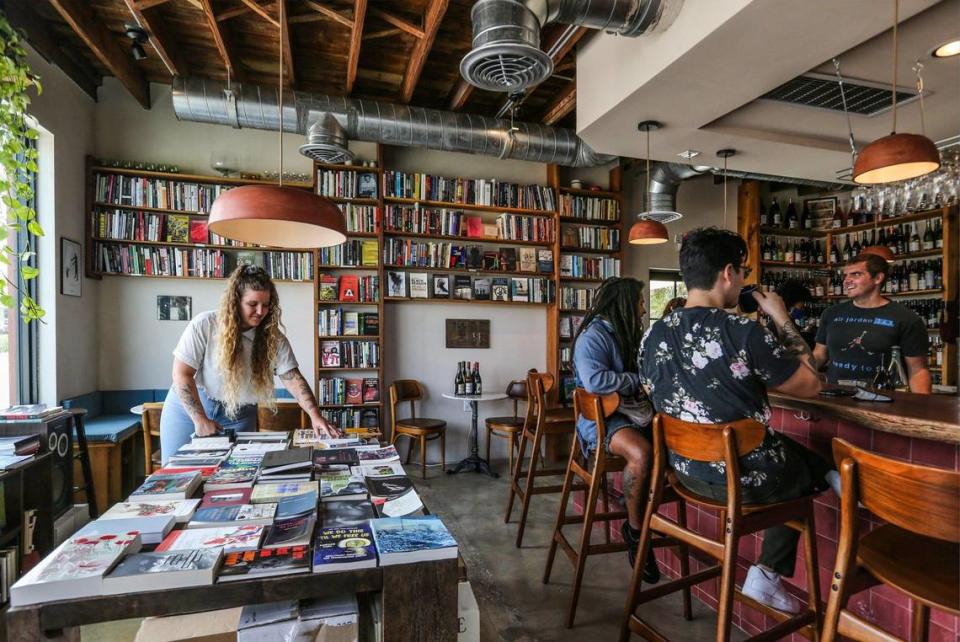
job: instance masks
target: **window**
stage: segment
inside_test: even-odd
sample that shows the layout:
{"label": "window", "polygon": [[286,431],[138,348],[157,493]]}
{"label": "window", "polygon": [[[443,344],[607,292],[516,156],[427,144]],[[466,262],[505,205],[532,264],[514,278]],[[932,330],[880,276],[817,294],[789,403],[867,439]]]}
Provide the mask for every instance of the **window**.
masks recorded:
{"label": "window", "polygon": [[687,297],[686,287],[681,278],[680,272],[676,270],[650,270],[649,277],[650,305],[648,309],[651,322],[662,317],[664,308],[674,297]]}

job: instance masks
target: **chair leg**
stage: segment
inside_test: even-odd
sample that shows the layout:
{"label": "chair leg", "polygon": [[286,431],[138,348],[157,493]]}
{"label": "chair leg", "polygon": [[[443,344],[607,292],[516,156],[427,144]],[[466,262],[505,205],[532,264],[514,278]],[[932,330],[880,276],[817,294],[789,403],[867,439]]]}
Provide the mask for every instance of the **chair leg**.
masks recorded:
{"label": "chair leg", "polygon": [[516,541],[516,548],[521,548],[531,498],[531,493],[535,488],[535,475],[537,468],[536,463],[537,459],[536,455],[541,447],[542,435],[539,426],[534,434],[532,448],[532,454],[527,476],[525,488],[523,492],[521,514]]}
{"label": "chair leg", "polygon": [[928,634],[929,612],[929,607],[917,601],[913,601],[912,621],[911,628],[911,642],[926,642]]}
{"label": "chair leg", "polygon": [[445,473],[445,430],[440,432],[441,461],[441,471]]}
{"label": "chair leg", "polygon": [[488,424],[486,427],[486,456],[485,458],[488,463],[490,462],[491,443],[493,435],[493,431]]}
{"label": "chair leg", "polygon": [[[610,513],[609,490],[605,471],[600,477],[600,489],[603,508],[604,513]],[[605,544],[611,543],[611,531],[610,520],[604,519]]]}
{"label": "chair leg", "polygon": [[650,525],[653,514],[658,510],[662,491],[662,487],[665,482],[663,478],[655,475],[651,482],[648,495],[649,499],[645,509],[636,561],[633,568],[631,582],[626,601],[621,624],[621,629],[619,638],[620,642],[628,642],[630,635],[630,629],[629,624],[637,606],[637,595],[641,588],[644,563],[651,549],[652,530]]}
{"label": "chair leg", "polygon": [[590,544],[593,524],[600,487],[600,480],[603,476],[603,466],[601,464],[595,467],[593,474],[589,476],[589,488],[586,505],[584,511],[584,518],[582,532],[576,561],[571,600],[569,606],[566,627],[573,628],[577,605]]}
{"label": "chair leg", "polygon": [[[732,610],[735,588],[736,567],[739,537],[733,522],[726,522],[721,518],[721,528],[725,530],[724,545],[718,604],[716,641],[721,642],[729,642],[732,617]],[[638,558],[638,564],[642,563]]]}
{"label": "chair leg", "polygon": [[[677,551],[679,558],[680,576],[683,577],[690,575],[689,562],[689,547],[684,543],[680,543],[677,547]],[[690,586],[682,588],[683,614],[684,619],[688,621],[692,621],[692,607]],[[686,508],[684,500],[679,499],[677,503],[677,524],[682,528],[686,529]]]}
{"label": "chair leg", "polygon": [[575,460],[577,447],[577,442],[575,441],[573,446],[563,482],[557,516],[549,549],[543,579],[544,584],[549,583],[558,543],[562,533],[563,522],[566,515],[566,509],[571,490],[574,475],[572,465]]}
{"label": "chair leg", "polygon": [[422,479],[426,479],[426,436],[421,434],[420,439],[420,453],[421,459]]}
{"label": "chair leg", "polygon": [[812,642],[819,642],[819,633],[822,629],[822,615],[820,603],[819,577],[814,516],[812,501],[809,505],[804,525],[803,535],[805,551],[805,568],[808,580],[808,610],[812,612],[815,618],[811,638]]}
{"label": "chair leg", "polygon": [[408,449],[405,464],[409,465],[411,460],[414,446],[414,438],[408,435]]}
{"label": "chair leg", "polygon": [[504,524],[509,522],[516,494],[516,488],[518,487],[523,458],[527,441],[526,432],[522,430],[519,443],[517,458],[515,462],[515,466],[511,473],[511,483],[508,496],[508,501],[506,511],[504,518]]}

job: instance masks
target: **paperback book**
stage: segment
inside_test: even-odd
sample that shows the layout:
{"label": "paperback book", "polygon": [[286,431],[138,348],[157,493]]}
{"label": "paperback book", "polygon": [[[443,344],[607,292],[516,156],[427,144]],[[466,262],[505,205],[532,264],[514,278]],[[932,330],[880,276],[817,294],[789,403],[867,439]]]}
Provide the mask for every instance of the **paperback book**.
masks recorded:
{"label": "paperback book", "polygon": [[370,522],[380,560],[380,565],[385,566],[443,559],[456,559],[458,552],[458,547],[456,542],[439,518],[435,516],[424,516],[420,517],[392,518],[375,519]]}
{"label": "paperback book", "polygon": [[313,452],[313,465],[317,467],[322,467],[336,465],[354,465],[358,464],[359,460],[357,452],[354,448],[339,448],[335,449],[318,449]]}
{"label": "paperback book", "polygon": [[355,466],[351,468],[351,474],[367,477],[405,476],[406,474],[402,466],[399,462],[386,462],[388,463]]}
{"label": "paperback book", "polygon": [[387,446],[368,450],[358,450],[358,457],[360,465],[371,465],[399,461],[399,455],[396,449],[392,444]]}
{"label": "paperback book", "polygon": [[388,517],[400,517],[412,514],[424,507],[410,480],[406,475],[397,475],[395,476],[377,476],[364,478],[373,504],[380,515]]}
{"label": "paperback book", "polygon": [[316,494],[318,491],[318,481],[294,481],[292,482],[268,483],[258,483],[253,489],[251,496],[251,503],[255,504],[262,503],[275,503],[281,501],[286,498],[312,493]]}
{"label": "paperback book", "polygon": [[275,520],[262,544],[262,548],[267,549],[295,546],[309,546],[316,520],[315,515],[311,514]]}
{"label": "paperback book", "polygon": [[208,478],[204,485],[205,492],[252,487],[257,477],[259,466],[248,463],[237,463],[231,458],[217,469],[215,473]]}
{"label": "paperback book", "polygon": [[173,513],[147,517],[115,517],[111,518],[103,517],[87,524],[78,531],[77,535],[89,535],[102,533],[107,531],[118,532],[140,532],[142,544],[158,544],[173,529],[175,522]]}
{"label": "paperback book", "polygon": [[313,573],[335,572],[352,569],[377,567],[377,556],[372,533],[367,523],[341,527],[337,526],[320,528],[317,533],[314,542]]}
{"label": "paperback book", "polygon": [[185,523],[189,521],[202,501],[198,499],[182,500],[134,501],[120,502],[112,506],[101,516],[100,520],[124,518],[151,518],[171,515],[176,523]]}
{"label": "paperback book", "polygon": [[196,512],[192,520],[187,524],[187,528],[203,528],[229,525],[238,523],[268,525],[272,523],[275,515],[277,503],[264,503],[262,504],[250,504],[221,507],[200,508]]}
{"label": "paperback book", "polygon": [[250,500],[252,488],[239,489],[215,491],[206,492],[203,496],[199,508],[223,507],[236,506],[252,503]]}
{"label": "paperback book", "polygon": [[320,494],[321,502],[329,501],[333,499],[355,499],[366,498],[367,494],[367,489],[363,477],[353,476],[348,473],[325,473],[320,476]]}
{"label": "paperback book", "polygon": [[318,504],[318,494],[315,490],[311,492],[290,497],[281,498],[277,505],[277,509],[275,515],[275,520],[283,519],[307,514],[311,514],[315,512]]}
{"label": "paperback book", "polygon": [[260,577],[277,576],[309,572],[311,567],[310,546],[297,546],[274,549],[264,549],[239,553],[231,553],[226,555],[219,574],[219,580],[225,582]]}
{"label": "paperback book", "polygon": [[146,479],[143,484],[130,495],[130,501],[153,500],[178,500],[190,498],[199,486],[202,480],[200,472],[196,471],[161,475],[155,473]]}
{"label": "paperback book", "polygon": [[268,527],[262,525],[246,524],[240,524],[231,526],[207,528],[197,528],[172,531],[156,548],[156,552],[200,549],[218,547],[223,548],[225,552],[256,550],[260,547],[260,543]]}
{"label": "paperback book", "polygon": [[352,500],[338,500],[321,503],[321,523],[324,528],[333,527],[341,527],[364,523],[376,517],[372,504],[366,499],[356,499]]}
{"label": "paperback book", "polygon": [[139,553],[127,556],[103,580],[104,594],[119,594],[152,590],[163,590],[194,586],[213,585],[217,571],[222,559],[223,552],[220,548],[162,552]]}

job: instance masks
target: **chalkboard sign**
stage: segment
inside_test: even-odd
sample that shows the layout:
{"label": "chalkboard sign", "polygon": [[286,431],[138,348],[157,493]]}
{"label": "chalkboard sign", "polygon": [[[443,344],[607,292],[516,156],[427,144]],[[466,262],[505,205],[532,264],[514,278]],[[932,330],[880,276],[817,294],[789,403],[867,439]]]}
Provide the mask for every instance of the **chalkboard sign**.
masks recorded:
{"label": "chalkboard sign", "polygon": [[490,349],[490,320],[466,319],[445,319],[446,348],[473,348]]}

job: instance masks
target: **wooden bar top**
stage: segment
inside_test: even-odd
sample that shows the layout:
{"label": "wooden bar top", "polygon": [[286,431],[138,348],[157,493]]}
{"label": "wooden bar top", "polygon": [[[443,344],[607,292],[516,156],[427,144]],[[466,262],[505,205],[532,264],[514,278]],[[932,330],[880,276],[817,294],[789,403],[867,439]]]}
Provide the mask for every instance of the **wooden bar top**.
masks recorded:
{"label": "wooden bar top", "polygon": [[960,397],[953,395],[924,395],[906,392],[883,392],[893,398],[893,402],[878,402],[862,401],[849,397],[829,397],[820,395],[811,399],[802,399],[771,391],[769,397],[772,406],[804,411],[831,416],[856,423],[868,428],[923,439],[960,444]]}

